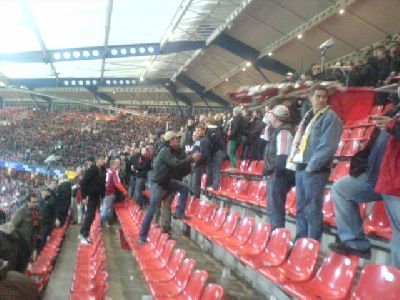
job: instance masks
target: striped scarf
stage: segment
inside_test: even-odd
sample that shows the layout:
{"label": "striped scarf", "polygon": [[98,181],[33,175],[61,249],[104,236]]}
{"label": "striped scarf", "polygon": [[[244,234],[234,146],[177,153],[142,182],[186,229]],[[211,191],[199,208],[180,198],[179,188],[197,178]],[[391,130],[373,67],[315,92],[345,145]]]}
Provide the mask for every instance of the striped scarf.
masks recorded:
{"label": "striped scarf", "polygon": [[295,171],[296,169],[296,165],[303,162],[304,153],[307,147],[308,141],[312,130],[314,126],[317,121],[329,108],[329,106],[324,107],[326,108],[320,110],[313,116],[311,120],[305,128],[305,123],[309,118],[312,112],[312,108],[307,112],[300,124],[296,133],[291,147],[290,154],[288,157],[287,162],[286,168]]}

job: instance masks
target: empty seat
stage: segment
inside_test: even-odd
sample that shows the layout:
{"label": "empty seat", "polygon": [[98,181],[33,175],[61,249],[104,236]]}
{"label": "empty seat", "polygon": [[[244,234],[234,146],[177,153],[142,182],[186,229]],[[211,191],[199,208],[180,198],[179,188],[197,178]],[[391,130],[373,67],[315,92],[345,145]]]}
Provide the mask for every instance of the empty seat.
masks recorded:
{"label": "empty seat", "polygon": [[365,266],[364,270],[362,271],[360,279],[352,295],[351,300],[372,300],[376,299],[393,300],[399,299],[400,295],[400,270],[390,266],[370,264],[370,265]]}
{"label": "empty seat", "polygon": [[344,146],[340,156],[345,157],[351,157],[358,152],[361,148],[363,144],[362,141],[356,140],[349,140],[351,141],[347,141]]}
{"label": "empty seat", "polygon": [[233,189],[231,190],[226,191],[225,195],[231,198],[235,199],[237,195],[246,195],[246,192],[249,186],[249,182],[245,179],[239,179],[235,181]]}
{"label": "empty seat", "polygon": [[251,175],[255,175],[262,176],[264,172],[264,162],[263,160],[259,160],[256,166],[255,172]]}
{"label": "empty seat", "polygon": [[257,255],[261,253],[264,249],[269,239],[271,231],[271,224],[259,222],[255,227],[251,235],[246,243],[238,246],[234,245],[227,245],[226,248],[227,250],[237,256],[248,255]]}
{"label": "empty seat", "polygon": [[272,233],[271,237],[266,246],[264,250],[260,254],[256,255],[244,255],[240,257],[241,261],[252,268],[257,269],[266,266],[279,266],[285,262],[290,249],[290,237],[291,235],[289,229],[280,228],[276,228]]}
{"label": "empty seat", "polygon": [[196,223],[201,222],[201,221],[204,217],[206,213],[208,208],[208,205],[205,201],[204,203],[200,203],[200,204],[196,213],[190,220],[184,220],[184,223],[189,226],[193,226]]}
{"label": "empty seat", "polygon": [[187,258],[182,262],[181,266],[177,272],[175,278],[168,282],[160,282],[162,283],[154,282],[148,282],[150,289],[152,295],[157,298],[160,297],[173,297],[178,295],[183,292],[188,282],[192,272],[196,264],[196,260]]}
{"label": "empty seat", "polygon": [[176,243],[176,241],[172,240],[168,240],[162,250],[159,257],[157,259],[144,261],[139,259],[139,266],[142,271],[145,270],[161,270],[166,267],[175,247]]}
{"label": "empty seat", "polygon": [[224,294],[224,290],[223,287],[217,284],[213,284],[211,283],[207,285],[201,297],[201,300],[220,300],[222,299]]}
{"label": "empty seat", "polygon": [[207,236],[214,240],[221,238],[225,238],[230,237],[233,233],[237,225],[238,221],[240,217],[240,213],[236,212],[233,212],[227,217],[225,222],[220,230],[212,232],[210,232]]}
{"label": "empty seat", "polygon": [[305,282],[291,283],[286,284],[283,286],[285,291],[294,297],[300,299],[347,299],[350,295],[351,289],[359,263],[359,258],[355,256],[345,256],[332,252],[330,252],[325,258],[320,268],[315,276],[310,280]]}
{"label": "empty seat", "polygon": [[392,237],[392,231],[391,226],[386,210],[385,206],[383,201],[376,201],[373,205],[369,216],[365,219],[364,223],[364,227],[365,233],[369,235],[373,235],[384,238],[390,240]]}
{"label": "empty seat", "polygon": [[229,209],[225,208],[219,208],[215,214],[215,215],[211,223],[212,224],[198,224],[197,229],[199,231],[203,234],[206,235],[211,232],[213,232],[219,230],[223,225],[226,219],[227,214]]}
{"label": "empty seat", "polygon": [[345,176],[349,175],[350,167],[350,161],[339,161],[333,171],[330,176],[329,181],[334,182],[340,179]]}
{"label": "empty seat", "polygon": [[[202,270],[195,270],[191,275],[186,287],[183,291],[183,292],[178,295],[173,297],[172,299],[178,300],[199,300],[203,292],[208,278],[208,274],[206,271]],[[157,299],[171,299],[171,298],[172,297],[169,296],[165,297],[157,297]]]}
{"label": "empty seat", "polygon": [[254,160],[252,161],[251,161],[246,170],[242,171],[242,174],[248,175],[252,175],[256,172],[256,168],[258,161]]}
{"label": "empty seat", "polygon": [[309,280],[313,276],[316,269],[319,249],[320,249],[320,245],[318,241],[308,238],[299,238],[296,242],[287,261],[282,266],[274,267],[262,267],[257,270],[264,276],[275,283],[280,284],[291,282],[300,282]]}
{"label": "empty seat", "polygon": [[236,228],[234,233],[231,237],[227,238],[224,238],[215,240],[216,243],[223,246],[224,247],[235,247],[239,248],[240,246],[245,244],[248,240],[254,227],[255,221],[254,217],[246,217],[241,220],[239,224]]}

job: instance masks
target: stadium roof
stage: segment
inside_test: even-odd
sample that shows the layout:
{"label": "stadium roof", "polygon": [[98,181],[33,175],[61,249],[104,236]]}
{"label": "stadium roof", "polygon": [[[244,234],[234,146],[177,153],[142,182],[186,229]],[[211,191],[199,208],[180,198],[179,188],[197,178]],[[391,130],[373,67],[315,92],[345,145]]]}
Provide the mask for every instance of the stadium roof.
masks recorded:
{"label": "stadium roof", "polygon": [[22,86],[55,94],[62,92],[86,99],[87,95],[105,94],[116,103],[124,103],[139,97],[171,100],[175,99],[184,105],[208,104],[223,105],[227,104],[226,92],[234,90],[243,85],[254,85],[282,80],[282,75],[289,71],[305,71],[311,63],[320,61],[319,45],[330,37],[335,38],[336,44],[327,54],[327,59],[332,60],[367,46],[399,31],[400,23],[397,13],[400,9],[400,2],[396,0],[334,0],[148,0],[88,0],[84,1],[70,0],[17,0],[13,1],[0,1],[1,24],[0,29],[0,74],[9,85]]}

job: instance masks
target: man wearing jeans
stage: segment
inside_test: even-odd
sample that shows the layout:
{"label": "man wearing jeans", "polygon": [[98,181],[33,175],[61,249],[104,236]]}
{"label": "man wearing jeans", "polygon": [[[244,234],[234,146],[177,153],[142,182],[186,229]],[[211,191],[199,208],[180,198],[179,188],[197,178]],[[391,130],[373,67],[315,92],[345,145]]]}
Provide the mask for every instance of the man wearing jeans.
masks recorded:
{"label": "man wearing jeans", "polygon": [[179,160],[174,156],[173,152],[178,150],[180,145],[180,137],[175,133],[171,131],[167,131],[164,136],[165,146],[160,150],[155,159],[152,171],[149,172],[150,186],[151,195],[150,198],[150,205],[148,209],[141,225],[140,234],[138,240],[138,244],[143,244],[147,242],[147,238],[154,212],[159,205],[162,195],[168,192],[180,192],[179,203],[176,213],[176,218],[185,218],[184,213],[186,201],[189,191],[189,187],[181,181],[171,179],[173,172],[177,169],[185,167],[189,167],[192,162],[200,161],[201,153],[195,153],[191,156],[186,157],[185,159]]}
{"label": "man wearing jeans", "polygon": [[324,189],[330,173],[331,162],[338,146],[342,130],[342,122],[335,113],[328,107],[328,91],[326,87],[316,84],[311,89],[311,97],[312,109],[308,111],[300,124],[293,141],[291,152],[288,158],[288,162],[287,167],[296,170],[296,239],[304,237],[312,238],[316,240],[320,240],[322,235],[323,219],[322,206]]}
{"label": "man wearing jeans", "polygon": [[127,192],[120,180],[118,173],[120,166],[120,159],[110,160],[110,167],[106,173],[106,184],[105,195],[101,209],[101,217],[102,225],[109,227],[111,220],[112,222],[113,208],[113,204],[116,198],[116,194],[117,188],[126,198]]}
{"label": "man wearing jeans", "polygon": [[343,254],[353,254],[367,259],[371,258],[371,243],[364,234],[362,221],[359,210],[359,203],[383,200],[390,221],[393,234],[391,244],[391,265],[400,268],[400,180],[399,176],[400,160],[400,116],[399,107],[388,116],[372,116],[373,121],[382,130],[373,136],[367,146],[359,152],[352,158],[350,171],[350,175],[343,178],[333,185],[333,195],[337,225],[340,242],[328,245],[331,250]]}

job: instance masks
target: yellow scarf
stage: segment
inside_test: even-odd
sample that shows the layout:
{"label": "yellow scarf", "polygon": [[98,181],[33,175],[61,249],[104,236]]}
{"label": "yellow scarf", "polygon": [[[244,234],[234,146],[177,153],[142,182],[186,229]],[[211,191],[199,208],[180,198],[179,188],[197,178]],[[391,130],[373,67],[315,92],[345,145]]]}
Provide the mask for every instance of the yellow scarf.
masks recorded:
{"label": "yellow scarf", "polygon": [[303,136],[302,136],[299,149],[299,153],[302,158],[306,149],[310,134],[313,127],[319,118],[326,112],[329,107],[330,106],[326,106],[325,108],[318,111],[313,117],[306,128],[306,129]]}

